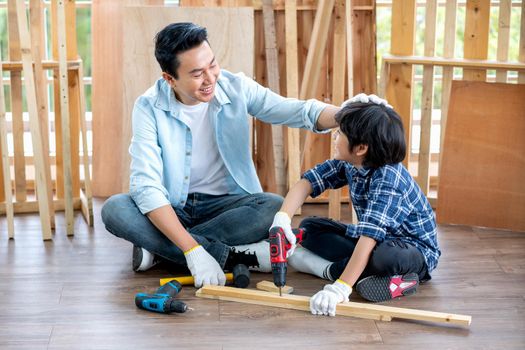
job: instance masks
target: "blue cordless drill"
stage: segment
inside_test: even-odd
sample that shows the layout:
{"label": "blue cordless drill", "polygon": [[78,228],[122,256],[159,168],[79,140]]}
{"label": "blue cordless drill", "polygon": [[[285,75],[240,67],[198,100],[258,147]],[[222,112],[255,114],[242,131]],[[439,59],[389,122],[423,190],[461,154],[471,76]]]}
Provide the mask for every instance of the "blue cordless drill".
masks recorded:
{"label": "blue cordless drill", "polygon": [[141,293],[137,293],[135,296],[135,303],[138,308],[150,311],[167,314],[174,312],[179,313],[185,313],[188,309],[187,305],[183,302],[175,299],[175,296],[181,291],[182,286],[178,281],[173,280],[158,288],[155,294]]}

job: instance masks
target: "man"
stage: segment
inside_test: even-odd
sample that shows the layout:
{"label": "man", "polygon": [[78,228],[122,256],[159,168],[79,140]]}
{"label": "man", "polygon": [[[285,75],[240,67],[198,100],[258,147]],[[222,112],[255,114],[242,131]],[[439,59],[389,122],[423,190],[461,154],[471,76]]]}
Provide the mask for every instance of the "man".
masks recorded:
{"label": "man", "polygon": [[208,42],[206,29],[191,23],[175,23],[167,26],[156,35],[155,56],[162,70],[162,77],[136,101],[132,116],[133,135],[130,147],[131,160],[130,193],[115,195],[108,199],[102,209],[102,219],[108,231],[133,243],[133,270],[138,271],[148,270],[160,257],[178,264],[187,264],[197,287],[208,284],[225,285],[224,270],[230,270],[238,263],[244,263],[253,270],[270,272],[269,247],[266,241],[273,217],[282,204],[282,197],[262,191],[251,157],[249,146],[249,114],[265,122],[304,128],[317,132],[337,126],[333,116],[340,108],[314,100],[303,101],[283,98],[241,74],[234,74],[221,69]]}

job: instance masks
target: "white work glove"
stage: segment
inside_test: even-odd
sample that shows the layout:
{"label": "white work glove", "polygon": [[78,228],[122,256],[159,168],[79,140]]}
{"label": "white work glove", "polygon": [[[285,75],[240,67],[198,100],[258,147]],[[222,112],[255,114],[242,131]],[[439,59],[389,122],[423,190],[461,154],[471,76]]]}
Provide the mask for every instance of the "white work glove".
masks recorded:
{"label": "white work glove", "polygon": [[194,279],[194,283],[195,287],[199,288],[204,285],[225,285],[226,279],[225,274],[216,260],[200,245],[195,247],[184,253],[188,267]]}
{"label": "white work glove", "polygon": [[296,238],[292,231],[291,224],[291,219],[286,212],[277,212],[274,218],[274,220],[270,228],[270,229],[274,227],[278,227],[282,228],[285,234],[287,241],[291,244],[291,248],[287,251],[287,258],[291,256],[295,250],[296,244]]}
{"label": "white work glove", "polygon": [[360,93],[349,99],[344,102],[340,107],[344,107],[352,103],[372,103],[384,106],[390,108],[394,108],[389,104],[388,104],[387,100],[381,98],[373,94],[369,95],[367,95],[364,93]]}
{"label": "white work glove", "polygon": [[336,309],[336,305],[343,302],[348,301],[350,295],[353,289],[346,283],[339,279],[332,284],[326,286],[320,291],[315,294],[310,300],[310,310],[312,314],[317,315],[324,315],[335,316]]}

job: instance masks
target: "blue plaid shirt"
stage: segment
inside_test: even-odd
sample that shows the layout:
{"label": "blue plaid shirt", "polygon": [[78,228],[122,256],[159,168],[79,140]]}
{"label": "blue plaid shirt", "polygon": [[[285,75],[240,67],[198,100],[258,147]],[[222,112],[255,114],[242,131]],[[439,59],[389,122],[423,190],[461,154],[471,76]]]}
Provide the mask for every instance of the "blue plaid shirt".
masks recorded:
{"label": "blue plaid shirt", "polygon": [[424,256],[429,273],[436,267],[440,253],[437,238],[437,232],[434,214],[429,202],[405,167],[400,163],[381,167],[377,169],[357,168],[348,162],[337,160],[327,160],[304,173],[303,177],[311,183],[313,190],[311,196],[316,197],[327,189],[335,189],[350,184],[351,199],[358,218],[358,225],[348,225],[346,235],[355,239],[362,235],[372,238],[378,242],[382,242],[386,239],[400,239],[417,247]]}

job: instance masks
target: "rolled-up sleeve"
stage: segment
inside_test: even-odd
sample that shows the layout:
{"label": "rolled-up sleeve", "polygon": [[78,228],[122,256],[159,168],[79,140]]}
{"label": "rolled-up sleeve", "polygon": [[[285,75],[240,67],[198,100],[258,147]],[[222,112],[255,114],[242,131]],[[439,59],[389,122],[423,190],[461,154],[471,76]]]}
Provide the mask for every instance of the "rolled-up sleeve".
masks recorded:
{"label": "rolled-up sleeve", "polygon": [[281,124],[296,128],[303,128],[318,133],[324,133],[330,130],[318,130],[316,127],[317,121],[323,109],[326,108],[327,104],[314,99],[304,100],[283,97],[266,88],[249,78],[243,77],[244,92],[247,100],[248,110],[249,114],[265,122],[273,124]]}
{"label": "rolled-up sleeve", "polygon": [[312,189],[311,197],[314,198],[321,194],[327,189],[336,189],[344,186],[348,184],[344,162],[337,160],[328,160],[317,165],[313,168],[305,172],[302,177],[310,182]]}
{"label": "rolled-up sleeve", "polygon": [[152,111],[148,113],[139,103],[140,97],[135,104],[132,115],[132,122],[133,134],[129,150],[131,158],[130,185],[130,195],[143,214],[145,214],[160,207],[170,204],[168,192],[162,184],[163,168],[160,148],[158,142],[157,126]]}

